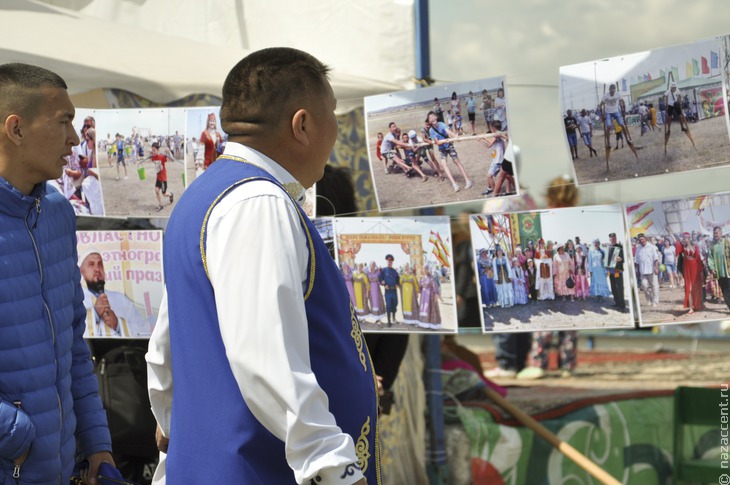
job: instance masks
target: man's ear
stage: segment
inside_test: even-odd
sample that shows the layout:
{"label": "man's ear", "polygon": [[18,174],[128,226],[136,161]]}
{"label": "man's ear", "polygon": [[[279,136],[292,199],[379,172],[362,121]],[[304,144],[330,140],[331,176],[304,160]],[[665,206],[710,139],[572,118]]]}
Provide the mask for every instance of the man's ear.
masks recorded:
{"label": "man's ear", "polygon": [[308,146],[310,142],[309,132],[312,118],[306,109],[300,109],[292,116],[292,133],[295,139],[302,145]]}
{"label": "man's ear", "polygon": [[2,127],[5,135],[16,145],[20,145],[22,141],[23,137],[21,126],[21,118],[17,115],[14,114],[7,117]]}

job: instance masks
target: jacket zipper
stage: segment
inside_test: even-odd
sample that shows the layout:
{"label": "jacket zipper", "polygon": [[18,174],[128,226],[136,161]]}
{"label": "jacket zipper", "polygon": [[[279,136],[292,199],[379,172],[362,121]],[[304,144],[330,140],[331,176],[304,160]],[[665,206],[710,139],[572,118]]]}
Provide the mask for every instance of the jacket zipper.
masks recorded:
{"label": "jacket zipper", "polygon": [[[12,477],[13,477],[17,483],[20,477],[20,472],[21,468],[20,457],[19,459],[14,461],[14,467]],[[20,410],[22,405],[21,401],[18,400],[13,402],[14,406]]]}
{"label": "jacket zipper", "polygon": [[[31,208],[25,220],[26,228],[32,242],[38,266],[40,279],[40,284],[42,289],[44,280],[43,275],[42,263],[39,250],[28,221],[30,217],[33,208]],[[52,315],[42,292],[41,297],[46,314],[47,314],[52,337],[52,344],[55,352],[56,339]],[[36,217],[33,225],[33,229],[37,228],[38,221],[41,211],[41,198],[38,196],[35,200]],[[62,432],[63,424],[63,411],[60,396],[56,390],[59,412],[59,432]],[[16,463],[13,475],[14,478],[19,478],[20,467]],[[55,368],[58,368],[58,362],[56,357],[54,357]],[[59,475],[59,484],[61,480]]]}

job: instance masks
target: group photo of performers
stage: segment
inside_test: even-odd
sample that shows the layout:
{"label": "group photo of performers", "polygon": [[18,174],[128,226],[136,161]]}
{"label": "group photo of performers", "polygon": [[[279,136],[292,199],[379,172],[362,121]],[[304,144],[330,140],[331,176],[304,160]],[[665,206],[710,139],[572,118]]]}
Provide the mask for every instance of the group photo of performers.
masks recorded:
{"label": "group photo of performers", "polygon": [[96,110],[99,133],[106,134],[98,138],[97,143],[99,178],[103,189],[105,214],[109,216],[138,217],[152,217],[169,216],[175,201],[181,196],[186,184],[184,161],[185,111],[181,109],[130,109],[126,110]]}
{"label": "group photo of performers", "polygon": [[719,194],[682,199],[626,204],[626,217],[630,224],[632,236],[631,244],[637,287],[637,297],[640,320],[644,325],[671,323],[681,324],[728,319],[730,312],[730,194]]}
{"label": "group photo of performers", "polygon": [[456,332],[455,299],[450,229],[447,217],[420,217],[416,218],[370,218],[366,219],[334,218],[337,261],[351,300],[354,316],[359,322],[363,331],[394,331],[425,332],[436,331],[451,333]]}
{"label": "group photo of performers", "polygon": [[507,100],[503,77],[433,88],[427,88],[365,98],[366,122],[369,159],[380,210],[405,208],[482,199],[517,194],[519,190],[514,167],[514,152],[508,129]]}
{"label": "group photo of performers", "polygon": [[666,48],[638,54],[561,67],[561,103],[566,140],[579,184],[613,181],[644,176],[722,166],[727,164],[725,154],[730,146],[727,117],[727,100],[723,94],[724,77],[719,60],[728,55],[726,44],[718,38],[682,46]]}
{"label": "group photo of performers", "polygon": [[[582,328],[601,328],[633,326],[632,308],[627,275],[624,270],[628,265],[624,251],[625,238],[620,205],[572,209],[556,209],[551,211],[493,215],[475,215],[471,217],[470,226],[484,330],[506,332],[532,330],[548,330]],[[590,222],[586,219],[585,210],[590,210]]]}

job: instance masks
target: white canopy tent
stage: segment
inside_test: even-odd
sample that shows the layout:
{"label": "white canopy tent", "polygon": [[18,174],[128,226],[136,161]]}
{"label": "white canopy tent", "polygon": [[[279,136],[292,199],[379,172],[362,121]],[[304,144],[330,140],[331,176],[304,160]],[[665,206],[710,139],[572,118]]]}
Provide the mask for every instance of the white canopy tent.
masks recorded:
{"label": "white canopy tent", "polygon": [[[189,94],[204,93],[220,96],[222,83],[231,67],[250,51],[239,45],[217,46],[167,34],[185,30],[185,24],[178,24],[170,14],[162,16],[150,13],[149,18],[156,18],[161,31],[146,30],[121,22],[92,17],[82,13],[31,0],[0,0],[0,30],[3,34],[0,44],[0,63],[23,62],[40,65],[59,73],[69,83],[69,92],[73,95],[101,88],[121,88],[159,103],[165,103]],[[343,112],[361,104],[364,96],[402,89],[401,85],[376,80],[341,71],[335,66],[331,78],[333,88],[338,99],[338,110]],[[184,10],[180,3],[167,2],[172,13]],[[155,6],[161,2],[142,2],[141,5]],[[119,6],[131,2],[102,2]],[[211,2],[186,2],[195,5],[206,5]],[[403,58],[413,58],[408,50]],[[209,25],[203,20],[199,20],[200,24]],[[300,46],[292,42],[287,45]]]}

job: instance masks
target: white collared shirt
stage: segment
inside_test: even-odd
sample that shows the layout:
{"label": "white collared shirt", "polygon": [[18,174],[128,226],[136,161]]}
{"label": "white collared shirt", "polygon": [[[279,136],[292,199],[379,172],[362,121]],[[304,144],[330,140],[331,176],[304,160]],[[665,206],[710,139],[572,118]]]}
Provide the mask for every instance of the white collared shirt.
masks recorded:
{"label": "white collared shirt", "polygon": [[[214,290],[221,333],[233,374],[247,406],[264,427],[284,442],[287,459],[299,484],[318,476],[322,485],[333,483],[348,485],[362,478],[361,472],[341,480],[345,466],[358,461],[352,438],[339,428],[328,408],[328,398],[318,384],[310,365],[308,327],[303,298],[307,275],[308,247],[297,209],[281,189],[268,181],[251,181],[236,188],[216,205],[209,218],[206,242],[208,271]],[[150,396],[153,412],[164,433],[168,437],[173,383],[170,367],[169,326],[166,296],[162,303],[147,355]],[[268,157],[248,147],[229,141],[224,154],[243,158],[272,174],[295,200],[304,201],[304,188],[285,170]]]}

